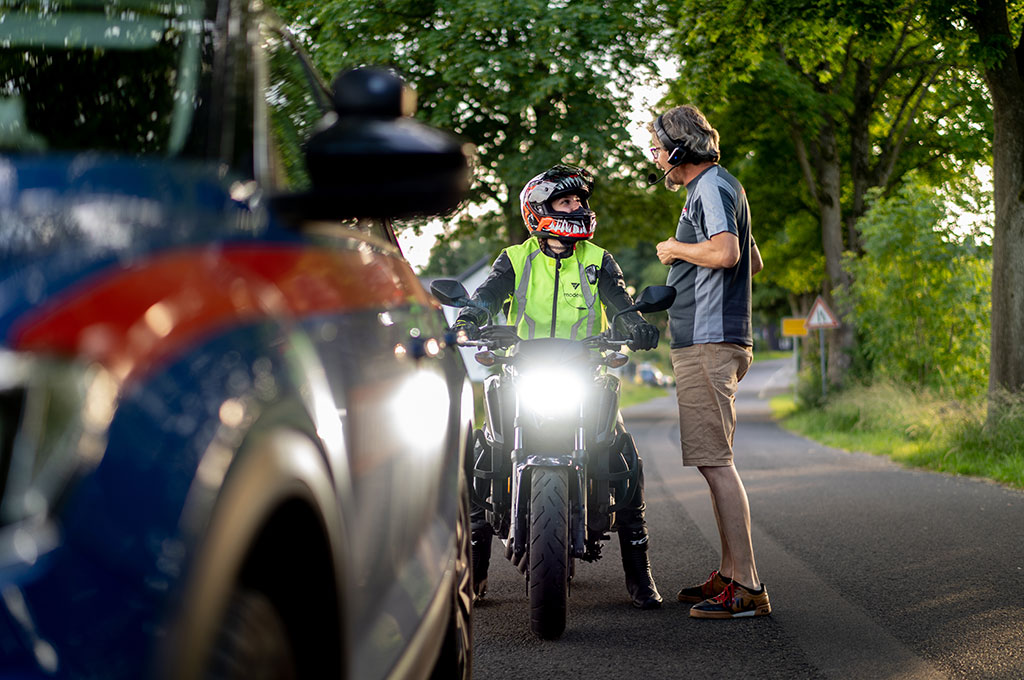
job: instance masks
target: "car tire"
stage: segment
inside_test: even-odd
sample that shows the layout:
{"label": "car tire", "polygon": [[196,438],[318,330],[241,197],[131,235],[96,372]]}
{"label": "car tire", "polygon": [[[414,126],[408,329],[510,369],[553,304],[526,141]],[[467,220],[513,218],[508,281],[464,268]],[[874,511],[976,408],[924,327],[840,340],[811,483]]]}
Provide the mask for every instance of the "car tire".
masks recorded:
{"label": "car tire", "polygon": [[459,503],[455,535],[456,546],[455,565],[455,575],[452,593],[452,603],[448,627],[438,660],[431,676],[431,680],[467,680],[471,679],[472,663],[472,605],[473,601],[471,547],[471,525],[468,488],[465,475],[460,475],[459,488]]}
{"label": "car tire", "polygon": [[260,592],[239,587],[233,593],[221,628],[211,653],[207,680],[293,680],[298,677],[292,648],[284,621],[268,597]]}

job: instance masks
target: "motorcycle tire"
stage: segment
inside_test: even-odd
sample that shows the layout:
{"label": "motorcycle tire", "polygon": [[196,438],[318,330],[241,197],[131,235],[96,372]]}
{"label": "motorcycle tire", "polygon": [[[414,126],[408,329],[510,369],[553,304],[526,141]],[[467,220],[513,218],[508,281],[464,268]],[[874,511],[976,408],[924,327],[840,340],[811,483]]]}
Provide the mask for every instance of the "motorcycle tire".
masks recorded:
{"label": "motorcycle tire", "polygon": [[568,470],[562,468],[537,468],[531,475],[531,488],[529,562],[528,588],[531,614],[531,630],[542,639],[556,639],[563,633],[566,624],[569,574]]}

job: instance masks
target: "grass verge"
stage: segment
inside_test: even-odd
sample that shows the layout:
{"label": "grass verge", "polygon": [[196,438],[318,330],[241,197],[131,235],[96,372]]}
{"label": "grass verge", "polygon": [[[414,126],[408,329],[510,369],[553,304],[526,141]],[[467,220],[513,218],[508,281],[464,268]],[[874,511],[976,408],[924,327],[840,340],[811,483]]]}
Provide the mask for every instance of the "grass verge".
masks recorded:
{"label": "grass verge", "polygon": [[620,409],[630,406],[648,401],[655,398],[667,396],[671,393],[668,388],[649,385],[647,384],[638,384],[627,380],[623,380],[621,385],[620,398]]}
{"label": "grass verge", "polygon": [[905,465],[955,474],[986,478],[1024,490],[1024,398],[1004,399],[992,427],[986,427],[986,404],[983,397],[975,400],[955,400],[929,391],[915,391],[903,386],[885,383],[851,388],[830,398],[825,406],[815,409],[799,409],[790,395],[776,397],[771,401],[772,408],[784,428],[829,446],[887,456]]}

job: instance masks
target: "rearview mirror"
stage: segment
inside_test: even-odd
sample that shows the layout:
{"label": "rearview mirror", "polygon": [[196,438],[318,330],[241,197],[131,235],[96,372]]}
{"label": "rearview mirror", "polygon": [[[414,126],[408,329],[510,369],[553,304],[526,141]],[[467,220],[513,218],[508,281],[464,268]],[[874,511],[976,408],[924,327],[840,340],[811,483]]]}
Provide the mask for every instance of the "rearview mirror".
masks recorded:
{"label": "rearview mirror", "polygon": [[651,313],[665,310],[673,305],[676,294],[676,289],[672,286],[662,285],[645,287],[636,299],[635,304],[637,310],[643,313]]}
{"label": "rearview mirror", "polygon": [[451,279],[439,279],[434,281],[430,285],[431,292],[443,305],[454,307],[466,307],[469,303],[469,296],[467,290],[460,281]]}

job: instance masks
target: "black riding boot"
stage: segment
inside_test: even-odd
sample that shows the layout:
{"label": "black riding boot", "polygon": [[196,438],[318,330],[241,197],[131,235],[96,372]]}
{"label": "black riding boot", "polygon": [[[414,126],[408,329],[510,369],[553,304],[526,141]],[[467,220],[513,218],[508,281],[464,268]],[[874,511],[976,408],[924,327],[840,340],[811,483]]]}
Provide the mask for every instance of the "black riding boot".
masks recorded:
{"label": "black riding boot", "polygon": [[[486,592],[487,578],[492,544],[493,530],[487,520],[485,507],[471,502],[471,547],[473,587],[474,596],[477,601],[483,598]],[[476,440],[474,455],[476,469],[491,470],[491,452],[481,435]],[[490,486],[487,480],[474,478],[473,482],[477,495],[486,499],[490,492]]]}
{"label": "black riding boot", "polygon": [[483,519],[472,521],[471,538],[471,546],[473,589],[475,600],[483,599],[486,592],[487,580],[493,533],[492,527]]}
{"label": "black riding boot", "polygon": [[[649,537],[645,520],[644,481],[642,460],[636,453],[630,437],[624,454],[634,459],[638,469],[637,487],[627,507],[616,513],[615,526],[619,537],[621,553],[627,589],[634,606],[641,609],[655,609],[661,607],[662,597],[657,590],[653,577],[648,556]],[[626,491],[620,487],[615,490],[617,498]]]}
{"label": "black riding boot", "polygon": [[618,532],[627,589],[635,607],[642,609],[652,609],[661,608],[662,598],[655,585],[648,557],[648,547],[649,539],[646,527],[638,529],[630,529],[620,528]]}

